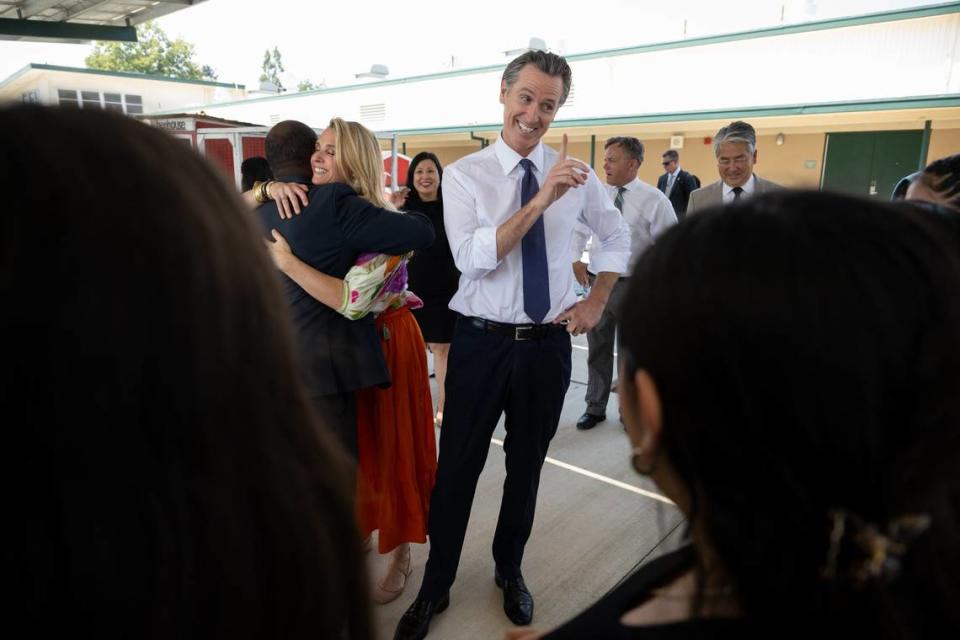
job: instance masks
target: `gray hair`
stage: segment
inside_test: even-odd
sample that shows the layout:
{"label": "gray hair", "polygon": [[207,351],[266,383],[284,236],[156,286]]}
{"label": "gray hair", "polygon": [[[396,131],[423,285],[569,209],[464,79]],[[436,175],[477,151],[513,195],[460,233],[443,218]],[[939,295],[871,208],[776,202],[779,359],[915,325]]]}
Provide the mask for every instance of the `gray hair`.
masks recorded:
{"label": "gray hair", "polygon": [[628,155],[635,159],[641,164],[643,163],[645,149],[643,144],[637,137],[620,136],[607,139],[604,145],[604,150],[610,146],[615,144],[620,146]]}
{"label": "gray hair", "polygon": [[746,144],[751,155],[756,149],[756,133],[754,128],[748,123],[741,121],[735,121],[720,129],[715,136],[713,144],[716,157],[719,153],[720,145],[727,142],[742,143]]}
{"label": "gray hair", "polygon": [[670,161],[679,161],[679,152],[673,149],[669,149],[662,154],[662,158],[667,159]]}
{"label": "gray hair", "polygon": [[555,77],[561,77],[563,86],[558,107],[565,103],[569,94],[572,82],[572,72],[565,58],[555,54],[540,50],[529,50],[511,61],[504,70],[502,79],[508,90],[514,85],[523,67],[531,63],[542,73]]}

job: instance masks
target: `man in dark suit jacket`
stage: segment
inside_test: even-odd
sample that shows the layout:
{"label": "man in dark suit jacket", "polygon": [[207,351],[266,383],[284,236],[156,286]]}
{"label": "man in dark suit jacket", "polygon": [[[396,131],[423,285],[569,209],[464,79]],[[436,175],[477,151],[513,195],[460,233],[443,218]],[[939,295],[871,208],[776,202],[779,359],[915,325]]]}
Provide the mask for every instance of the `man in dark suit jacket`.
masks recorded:
{"label": "man in dark suit jacket", "polygon": [[[267,238],[274,228],[284,236],[296,256],[311,266],[329,275],[342,279],[361,253],[376,252],[397,255],[431,246],[434,239],[433,225],[425,215],[411,212],[403,214],[379,208],[359,196],[348,185],[336,183],[311,187],[307,193],[308,203],[300,214],[288,219],[281,219],[275,202],[264,203],[258,210]],[[336,432],[349,451],[356,456],[356,412],[354,392],[364,387],[389,385],[391,381],[371,314],[357,320],[349,320],[314,298],[292,280],[281,273],[284,291],[290,303],[299,339],[300,355],[306,384],[318,413]],[[283,181],[310,185],[311,167],[310,162],[317,136],[311,128],[297,121],[285,121],[273,126],[266,139],[266,154],[274,175]]]}
{"label": "man in dark suit jacket", "polygon": [[700,180],[694,175],[687,172],[679,167],[679,154],[676,150],[670,149],[662,154],[662,163],[665,173],[658,178],[657,188],[666,195],[672,204],[678,220],[682,220],[687,210],[690,193],[696,189],[700,188]]}

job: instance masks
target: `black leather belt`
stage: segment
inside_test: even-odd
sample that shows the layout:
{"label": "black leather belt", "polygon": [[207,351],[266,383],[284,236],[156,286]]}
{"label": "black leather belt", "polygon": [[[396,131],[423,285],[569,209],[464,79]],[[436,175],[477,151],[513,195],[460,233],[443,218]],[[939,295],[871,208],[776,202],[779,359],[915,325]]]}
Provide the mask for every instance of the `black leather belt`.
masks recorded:
{"label": "black leather belt", "polygon": [[537,340],[541,339],[552,333],[566,332],[566,327],[561,324],[513,324],[501,323],[476,317],[466,317],[466,321],[479,330],[489,333],[496,333],[518,341]]}

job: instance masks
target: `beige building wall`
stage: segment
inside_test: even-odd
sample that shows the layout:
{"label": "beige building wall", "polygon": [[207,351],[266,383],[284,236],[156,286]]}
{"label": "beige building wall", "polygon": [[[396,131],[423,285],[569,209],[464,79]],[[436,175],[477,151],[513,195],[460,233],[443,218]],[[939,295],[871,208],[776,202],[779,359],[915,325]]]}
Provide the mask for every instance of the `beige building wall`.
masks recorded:
{"label": "beige building wall", "polygon": [[[776,135],[762,135],[758,137],[758,159],[755,169],[758,175],[791,188],[818,189],[820,184],[826,140],[826,131],[808,133],[785,133],[783,145],[776,145]],[[679,149],[681,167],[699,177],[703,185],[716,181],[719,177],[711,140],[708,144],[703,136],[686,136],[683,149]],[[658,177],[663,173],[661,154],[669,148],[669,137],[641,137],[645,147],[645,160],[637,175],[644,182],[656,187]],[[408,143],[406,153],[411,157],[422,150],[430,150],[437,154],[444,166],[480,149],[479,141],[463,146],[440,141],[434,147],[421,141],[414,145]],[[927,162],[960,152],[960,128],[935,128],[931,135]],[[601,181],[605,181],[602,167],[604,154],[603,141],[616,135],[631,135],[632,132],[612,132],[605,130],[602,135],[597,135],[594,164]],[[581,137],[568,144],[569,155],[590,163],[590,141]],[[556,149],[560,144],[551,135],[547,143]],[[863,130],[871,130],[868,124]]]}
{"label": "beige building wall", "polygon": [[960,128],[954,129],[934,129],[931,133],[929,148],[925,164],[928,164],[938,159],[955,154],[960,153]]}

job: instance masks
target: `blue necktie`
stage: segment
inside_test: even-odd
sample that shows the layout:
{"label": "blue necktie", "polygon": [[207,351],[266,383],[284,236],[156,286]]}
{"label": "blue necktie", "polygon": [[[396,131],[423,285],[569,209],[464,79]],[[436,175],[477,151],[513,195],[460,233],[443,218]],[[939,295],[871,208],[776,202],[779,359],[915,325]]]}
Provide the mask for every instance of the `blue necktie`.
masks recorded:
{"label": "blue necktie", "polygon": [[[536,323],[541,323],[550,308],[548,271],[544,222],[542,214],[524,236],[521,243],[522,257],[524,312]],[[521,159],[520,164],[524,171],[521,183],[521,207],[525,206],[538,192],[539,186],[533,171],[533,163],[527,159]]]}

